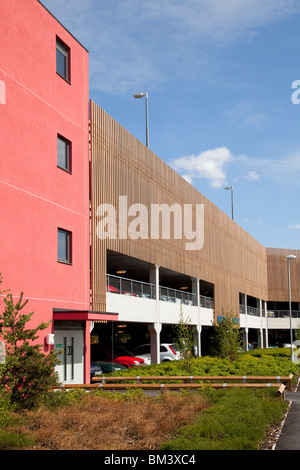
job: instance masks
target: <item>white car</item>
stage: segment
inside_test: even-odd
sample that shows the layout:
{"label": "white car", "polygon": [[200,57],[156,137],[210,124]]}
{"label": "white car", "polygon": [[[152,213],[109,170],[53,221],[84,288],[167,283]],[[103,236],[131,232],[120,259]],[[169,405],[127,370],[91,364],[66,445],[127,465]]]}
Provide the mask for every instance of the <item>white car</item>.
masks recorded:
{"label": "white car", "polygon": [[[291,343],[286,343],[282,345],[284,346],[282,347],[287,348],[291,348]],[[297,348],[297,347],[293,342],[292,347],[293,348]]]}
{"label": "white car", "polygon": [[[163,362],[177,360],[181,359],[181,355],[179,351],[173,343],[163,343],[161,344],[160,345],[160,362]],[[150,344],[144,344],[134,348],[134,349],[133,353],[137,356],[141,358],[146,359],[151,363],[151,359]]]}

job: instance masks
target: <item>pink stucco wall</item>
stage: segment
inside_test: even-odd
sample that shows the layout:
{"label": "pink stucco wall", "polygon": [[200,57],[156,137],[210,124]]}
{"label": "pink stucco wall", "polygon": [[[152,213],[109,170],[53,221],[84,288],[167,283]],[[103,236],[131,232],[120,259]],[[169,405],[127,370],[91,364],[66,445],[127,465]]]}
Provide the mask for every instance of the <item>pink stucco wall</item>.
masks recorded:
{"label": "pink stucco wall", "polygon": [[[0,81],[1,87],[0,108],[0,271],[3,277],[3,287],[8,287],[17,299],[21,291],[29,302],[26,309],[34,312],[34,324],[53,319],[53,308],[84,310],[89,310],[89,186],[88,123],[88,53],[37,0],[0,0]],[[71,85],[56,73],[56,35],[67,44],[71,51]],[[73,241],[72,266],[57,262],[57,227],[71,231]],[[57,167],[57,133],[72,141],[72,175]],[[53,331],[53,323],[45,334]]]}

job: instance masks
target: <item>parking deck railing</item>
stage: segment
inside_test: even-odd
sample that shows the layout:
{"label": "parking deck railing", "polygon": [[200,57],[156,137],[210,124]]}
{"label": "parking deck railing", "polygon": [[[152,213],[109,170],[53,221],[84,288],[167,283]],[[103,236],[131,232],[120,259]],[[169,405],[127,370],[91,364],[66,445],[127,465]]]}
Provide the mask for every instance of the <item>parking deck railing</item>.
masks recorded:
{"label": "parking deck railing", "polygon": [[170,302],[176,303],[180,303],[186,305],[196,306],[197,304],[196,294],[195,294],[188,292],[167,287],[161,287],[159,288],[160,296],[160,300]]}
{"label": "parking deck railing", "polygon": [[[290,313],[289,310],[268,310],[267,314],[268,318],[288,318],[290,317]],[[292,318],[300,318],[300,311],[296,310],[292,310]]]}
{"label": "parking deck railing", "polygon": [[[155,299],[155,285],[141,281],[126,278],[110,274],[106,274],[106,286],[107,292],[150,299]],[[185,304],[183,305],[197,306],[197,298],[196,294],[189,292],[168,287],[160,286],[159,289],[159,300],[167,302],[178,303]],[[200,295],[200,306],[205,308],[214,309],[214,300],[213,298]]]}
{"label": "parking deck railing", "polygon": [[118,294],[127,295],[144,298],[155,299],[155,288],[154,284],[144,282],[125,278],[109,274],[108,273],[106,277],[107,281],[107,292],[116,293]]}

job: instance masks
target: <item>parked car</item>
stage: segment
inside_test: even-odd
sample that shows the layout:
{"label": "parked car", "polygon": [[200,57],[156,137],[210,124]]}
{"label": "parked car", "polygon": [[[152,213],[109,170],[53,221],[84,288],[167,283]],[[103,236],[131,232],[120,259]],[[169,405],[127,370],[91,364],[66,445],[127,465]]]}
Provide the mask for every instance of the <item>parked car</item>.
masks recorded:
{"label": "parked car", "polygon": [[102,369],[100,365],[99,364],[91,363],[90,368],[90,379],[92,383],[92,377],[97,377],[102,375]]}
{"label": "parked car", "polygon": [[128,350],[125,346],[120,345],[116,347],[115,348],[115,354],[121,356],[119,357],[125,356],[137,359],[142,359],[144,363],[143,365],[148,365],[152,362],[147,358],[145,357],[141,358],[138,356],[133,352]]}
{"label": "parked car", "polygon": [[102,373],[104,374],[107,374],[112,372],[122,370],[126,370],[126,368],[124,365],[113,362],[100,361],[96,361],[92,363],[95,365],[97,365],[102,369]]}
{"label": "parked car", "polygon": [[131,353],[121,350],[117,347],[114,348],[114,352],[113,356],[110,349],[103,347],[99,347],[96,344],[92,349],[92,353],[93,363],[100,361],[108,362],[112,362],[123,365],[127,368],[135,367],[136,366],[145,365],[144,359],[135,356]]}
{"label": "parked car", "polygon": [[[164,343],[160,344],[160,361],[163,362],[181,359],[181,355],[175,344],[171,343]],[[133,353],[142,358],[151,362],[151,357],[150,344],[143,344],[134,348]]]}
{"label": "parked car", "polygon": [[117,288],[111,285],[107,286],[106,285],[106,290],[107,292],[116,293],[120,294],[120,290]]}

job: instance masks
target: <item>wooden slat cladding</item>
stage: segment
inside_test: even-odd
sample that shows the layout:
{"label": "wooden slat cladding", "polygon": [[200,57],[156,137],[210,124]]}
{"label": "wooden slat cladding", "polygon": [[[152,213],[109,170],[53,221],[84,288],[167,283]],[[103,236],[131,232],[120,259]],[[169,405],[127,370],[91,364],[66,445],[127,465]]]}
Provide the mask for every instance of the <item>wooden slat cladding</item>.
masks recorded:
{"label": "wooden slat cladding", "polygon": [[299,283],[300,269],[299,258],[300,260],[300,251],[296,250],[273,248],[267,248],[268,283],[269,295],[269,300],[286,302],[289,300],[288,283],[288,272],[287,255],[295,255],[298,259],[290,261],[291,287],[291,297],[292,301],[299,302],[300,300],[300,287]]}
{"label": "wooden slat cladding", "polygon": [[[201,194],[164,162],[140,142],[96,104],[92,101],[90,105],[91,133],[91,156],[92,242],[92,287],[93,309],[105,311],[106,285],[105,277],[106,271],[106,249],[112,250],[209,282],[215,284],[215,315],[220,315],[222,309],[233,308],[236,314],[239,312],[239,291],[264,300],[267,300],[267,274],[266,249]],[[189,251],[185,249],[186,239],[151,239],[150,231],[146,234],[148,238],[133,240],[129,237],[121,240],[119,238],[102,240],[97,237],[96,230],[98,221],[96,213],[99,205],[106,203],[118,208],[119,196],[127,196],[128,207],[136,203],[145,205],[150,210],[151,204],[166,204],[171,207],[175,202],[181,205],[191,204],[195,211],[196,204],[204,204],[204,247],[199,250]],[[118,215],[117,220],[117,229],[124,227]]]}

